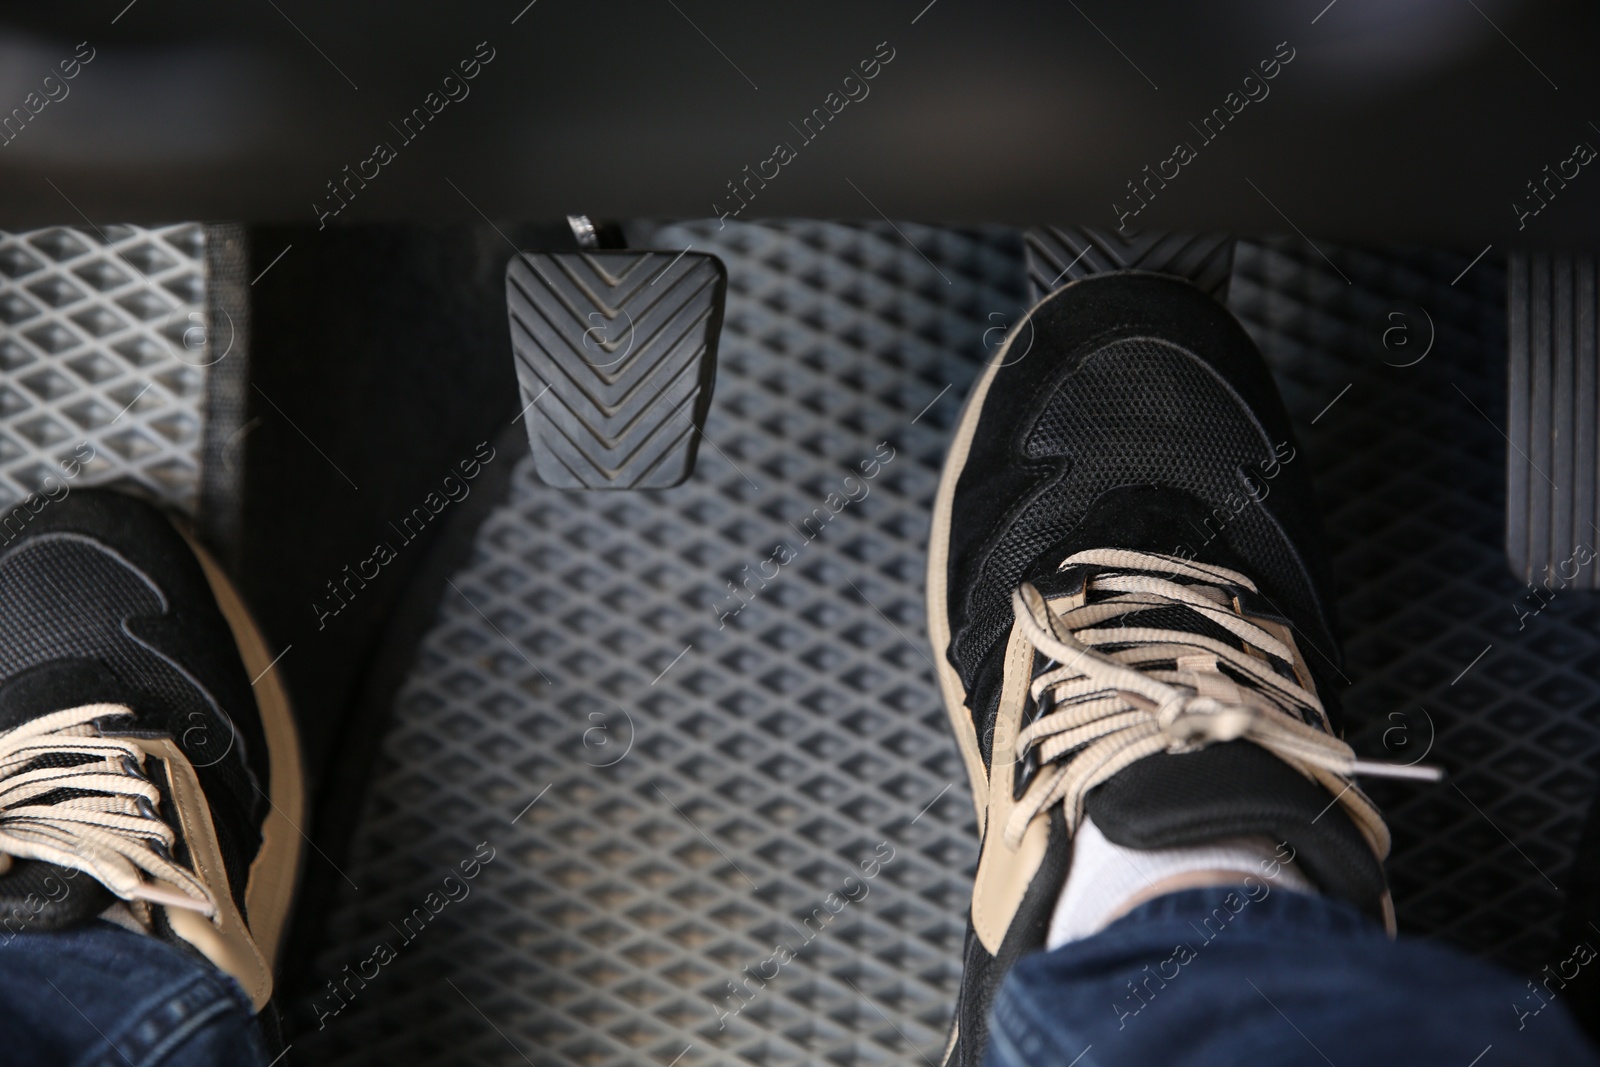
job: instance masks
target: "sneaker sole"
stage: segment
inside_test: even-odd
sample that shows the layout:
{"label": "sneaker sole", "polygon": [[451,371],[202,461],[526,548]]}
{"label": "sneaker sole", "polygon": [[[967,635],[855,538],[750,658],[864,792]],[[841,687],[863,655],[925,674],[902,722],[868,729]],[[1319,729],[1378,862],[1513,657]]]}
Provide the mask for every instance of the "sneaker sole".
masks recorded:
{"label": "sneaker sole", "polygon": [[254,679],[252,686],[265,737],[270,769],[266,795],[271,809],[261,824],[262,842],[249,873],[245,895],[248,927],[257,949],[270,971],[274,971],[298,881],[304,838],[305,791],[298,733],[287,694],[268,644],[234,585],[209,553],[185,530],[184,535],[200,563],[215,598],[231,630],[247,674]]}

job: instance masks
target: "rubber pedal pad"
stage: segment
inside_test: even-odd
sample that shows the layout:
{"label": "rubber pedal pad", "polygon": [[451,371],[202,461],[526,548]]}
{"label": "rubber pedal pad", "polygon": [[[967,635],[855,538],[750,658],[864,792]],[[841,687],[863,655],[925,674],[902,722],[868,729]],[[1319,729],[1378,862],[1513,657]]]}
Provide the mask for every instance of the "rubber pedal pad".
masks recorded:
{"label": "rubber pedal pad", "polygon": [[506,267],[506,292],[512,347],[535,470],[543,483],[564,489],[660,489],[682,484],[692,473],[714,385],[717,346],[726,298],[726,269],[715,256],[700,252],[589,251],[521,252]]}
{"label": "rubber pedal pad", "polygon": [[1076,279],[1113,270],[1136,269],[1184,277],[1225,303],[1233,260],[1234,238],[1223,233],[1127,232],[1086,227],[1034,226],[1023,232],[1030,299],[1036,303],[1051,292]]}
{"label": "rubber pedal pad", "polygon": [[1511,570],[1523,581],[1555,588],[1600,589],[1600,563],[1593,558],[1600,549],[1600,393],[1600,287],[1600,267],[1595,256],[1513,253],[1508,262],[1508,405],[1506,489],[1506,547]]}

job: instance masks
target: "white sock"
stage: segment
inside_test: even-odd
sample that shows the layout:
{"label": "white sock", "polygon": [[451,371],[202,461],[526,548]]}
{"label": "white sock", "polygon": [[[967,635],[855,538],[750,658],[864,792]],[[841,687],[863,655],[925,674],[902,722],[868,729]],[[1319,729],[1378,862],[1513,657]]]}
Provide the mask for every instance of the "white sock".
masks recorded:
{"label": "white sock", "polygon": [[99,915],[101,919],[122,927],[136,933],[152,935],[152,928],[148,903],[142,901],[130,902],[116,900]]}
{"label": "white sock", "polygon": [[1122,913],[1125,903],[1164,880],[1189,871],[1238,871],[1240,882],[1251,875],[1276,887],[1315,895],[1319,891],[1291,861],[1285,863],[1273,840],[1265,836],[1244,836],[1221,839],[1200,846],[1147,850],[1129,848],[1110,842],[1086,816],[1074,838],[1071,868],[1053,913],[1046,943],[1048,949],[1097,933]]}

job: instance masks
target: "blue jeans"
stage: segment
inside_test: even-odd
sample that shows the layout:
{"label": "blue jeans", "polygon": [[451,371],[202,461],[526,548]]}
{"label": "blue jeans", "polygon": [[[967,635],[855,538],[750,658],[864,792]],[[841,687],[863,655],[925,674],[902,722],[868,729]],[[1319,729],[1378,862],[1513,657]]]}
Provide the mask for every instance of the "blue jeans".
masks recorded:
{"label": "blue jeans", "polygon": [[238,984],[204,961],[162,941],[97,920],[77,929],[50,933],[22,931],[0,938],[0,1062],[21,1067],[263,1067],[268,1063],[250,1001]]}
{"label": "blue jeans", "polygon": [[1354,1067],[1388,1063],[1420,1067],[1499,1067],[1506,1064],[1591,1065],[1600,1062],[1559,1001],[1561,988],[1595,953],[1586,946],[1545,971],[1539,982],[1524,980],[1448,948],[1417,940],[1390,941],[1381,928],[1346,903],[1276,888],[1252,901],[1242,890],[1215,887],[1172,894],[1147,902],[1092,937],[1020,959],[1004,982],[993,1009],[987,1067],[1149,1067],[1217,1067],[1242,1064]]}
{"label": "blue jeans", "polygon": [[[1447,949],[1419,941],[1390,942],[1378,927],[1345,904],[1281,889],[1253,900],[1236,890],[1216,888],[1173,894],[1150,901],[1092,938],[1020,960],[1007,979],[993,1009],[990,1067],[1112,1067],[1312,1064],[1351,1067],[1390,1062],[1424,1067],[1495,1067],[1511,1063],[1589,1065],[1600,1063],[1559,1002],[1562,983],[1594,954],[1570,953],[1534,984]],[[81,929],[58,933],[22,932],[0,942],[0,1060],[8,1064],[86,1067],[265,1067],[267,1059],[248,1000],[237,984],[204,962],[156,939],[96,921]]]}

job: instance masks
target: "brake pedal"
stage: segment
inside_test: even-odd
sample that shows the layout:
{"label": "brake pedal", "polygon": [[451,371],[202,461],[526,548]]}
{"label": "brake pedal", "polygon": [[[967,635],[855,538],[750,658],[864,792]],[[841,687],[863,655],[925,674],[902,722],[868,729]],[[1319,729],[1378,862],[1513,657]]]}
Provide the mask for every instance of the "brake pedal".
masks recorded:
{"label": "brake pedal", "polygon": [[575,252],[522,252],[511,260],[505,277],[512,344],[529,440],[538,477],[549,486],[571,489],[657,489],[679,485],[691,475],[714,384],[716,349],[725,305],[726,271],[715,255],[691,253],[591,250]]}
{"label": "brake pedal", "polygon": [[1177,233],[1161,232],[1127,233],[1088,227],[1036,226],[1025,231],[1024,238],[1031,301],[1037,302],[1054,290],[1079,278],[1112,270],[1137,269],[1185,277],[1221,302],[1225,302],[1232,266],[1234,242],[1232,235],[1215,233]]}

